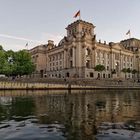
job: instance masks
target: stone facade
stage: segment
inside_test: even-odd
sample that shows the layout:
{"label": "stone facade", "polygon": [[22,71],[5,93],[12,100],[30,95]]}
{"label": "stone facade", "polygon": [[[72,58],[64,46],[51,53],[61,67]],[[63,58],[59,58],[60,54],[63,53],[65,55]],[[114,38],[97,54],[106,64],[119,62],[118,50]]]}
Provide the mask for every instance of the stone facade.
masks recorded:
{"label": "stone facade", "polygon": [[36,76],[43,77],[46,72],[46,63],[47,65],[46,56],[46,45],[40,45],[33,48],[34,49],[29,50],[29,54],[30,53],[32,58],[32,62],[35,64],[36,68],[36,70],[34,74],[32,75],[36,75],[34,76],[38,77]]}
{"label": "stone facade", "polygon": [[[140,57],[140,53],[139,49],[140,45],[140,40],[135,39],[131,38],[133,39],[124,40],[118,43],[115,43],[111,42],[108,44],[105,42],[102,43],[99,39],[99,43],[96,39],[96,35],[94,34],[94,30],[95,26],[93,24],[86,22],[82,20],[78,20],[73,23],[67,26],[66,31],[67,29],[67,35],[61,40],[57,46],[56,45],[55,46],[53,41],[49,40],[47,45],[42,46],[44,47],[38,46],[37,48],[44,48],[40,52],[40,57],[42,53],[42,58],[40,58],[39,62],[36,62],[37,66],[37,71],[43,70],[43,74],[44,73],[46,77],[51,77],[64,78],[68,77],[73,78],[109,78],[115,77],[113,78],[128,78],[139,77],[139,73],[138,74],[137,72],[137,76],[131,73],[125,73],[121,71],[124,69],[137,70],[135,71],[139,72],[140,69],[139,59]],[[94,70],[95,66],[99,65],[99,64],[104,66],[105,70],[101,72],[99,72]],[[32,59],[34,55],[32,52]]]}

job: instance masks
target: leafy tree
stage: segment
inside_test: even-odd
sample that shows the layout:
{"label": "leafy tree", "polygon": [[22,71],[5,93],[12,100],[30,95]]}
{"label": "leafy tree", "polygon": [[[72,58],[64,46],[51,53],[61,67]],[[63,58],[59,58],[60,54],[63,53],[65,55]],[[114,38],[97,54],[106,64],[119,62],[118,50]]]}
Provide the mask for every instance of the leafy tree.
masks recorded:
{"label": "leafy tree", "polygon": [[127,68],[127,73],[131,73],[131,69],[129,68]]}
{"label": "leafy tree", "polygon": [[22,51],[15,52],[11,50],[7,51],[3,50],[2,46],[0,46],[0,74],[4,74],[8,76],[15,75],[15,76],[20,75],[20,76],[25,75],[31,74],[35,69],[35,67],[31,60],[31,57],[29,53],[25,50],[20,50]]}
{"label": "leafy tree", "polygon": [[135,78],[135,74],[138,72],[136,71],[138,70],[134,69],[131,71]]}
{"label": "leafy tree", "polygon": [[94,69],[94,70],[99,72],[101,73],[103,73],[101,72],[105,70],[105,66],[100,64],[98,65],[96,65]]}
{"label": "leafy tree", "polygon": [[9,57],[14,58],[15,52],[11,50],[7,50],[9,51],[6,51],[6,57],[8,60]]}
{"label": "leafy tree", "polygon": [[100,65],[96,65],[94,69],[96,71],[101,72],[105,70],[105,69],[104,65],[98,64]]}
{"label": "leafy tree", "polygon": [[0,51],[4,51],[4,50],[1,44],[0,46]]}
{"label": "leafy tree", "polygon": [[129,79],[130,77],[130,73],[133,71],[129,68],[127,68],[127,73],[129,73]]}
{"label": "leafy tree", "polygon": [[5,75],[10,76],[12,75],[13,71],[13,65],[14,67],[13,62],[13,60],[15,52],[11,50],[9,50],[5,52],[5,62],[3,66],[3,71]]}
{"label": "leafy tree", "polygon": [[123,68],[122,71],[124,74],[125,72],[125,77],[126,79],[127,68]]}
{"label": "leafy tree", "polygon": [[14,63],[13,61],[13,67],[14,65],[13,70],[13,75],[21,75],[19,76],[31,74],[35,69],[35,67],[31,60],[31,57],[29,53],[25,50],[21,50],[21,51],[16,52],[13,59]]}
{"label": "leafy tree", "polygon": [[4,61],[6,62],[3,64],[3,70],[2,68],[3,71],[3,75],[4,73],[7,77],[8,76],[12,75],[12,68],[9,63],[8,61]]}
{"label": "leafy tree", "polygon": [[4,65],[6,60],[5,56],[5,52],[2,50],[0,50],[0,74],[4,74],[3,71]]}

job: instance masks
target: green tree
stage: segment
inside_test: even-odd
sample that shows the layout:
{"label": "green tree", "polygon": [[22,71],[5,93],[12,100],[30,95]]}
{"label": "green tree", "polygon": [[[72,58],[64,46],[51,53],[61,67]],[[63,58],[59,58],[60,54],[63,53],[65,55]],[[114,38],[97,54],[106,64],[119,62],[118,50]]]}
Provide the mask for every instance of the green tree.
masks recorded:
{"label": "green tree", "polygon": [[129,68],[127,68],[127,73],[129,73],[129,79],[130,77],[130,73],[133,71]]}
{"label": "green tree", "polygon": [[5,74],[7,76],[11,76],[12,74],[12,68],[8,61],[6,60],[4,64],[3,65],[3,74]]}
{"label": "green tree", "polygon": [[22,50],[17,52],[11,51],[13,50],[5,51],[2,47],[1,45],[0,47],[0,74],[4,74],[8,76],[15,75],[15,76],[20,75],[20,76],[25,75],[31,74],[35,69],[35,67],[31,60],[31,57],[27,50]]}
{"label": "green tree", "polygon": [[105,70],[105,66],[100,64],[98,65],[96,65],[94,69],[94,70],[99,72],[101,73],[103,73],[101,72]]}
{"label": "green tree", "polygon": [[125,75],[125,80],[126,78],[127,68],[123,68],[122,71]]}
{"label": "green tree", "polygon": [[138,72],[136,71],[138,70],[134,69],[131,71],[135,78],[135,74]]}
{"label": "green tree", "polygon": [[0,49],[0,74],[4,74],[3,70],[5,62],[6,62],[5,52],[4,51]]}
{"label": "green tree", "polygon": [[0,51],[4,51],[4,50],[1,44],[0,46]]}
{"label": "green tree", "polygon": [[5,53],[7,60],[9,57],[14,58],[15,52],[11,50],[6,51],[6,55]]}
{"label": "green tree", "polygon": [[25,50],[21,50],[17,52],[16,52],[13,58],[13,75],[21,75],[19,76],[31,74],[35,69],[35,67],[31,60],[31,57],[29,53]]}
{"label": "green tree", "polygon": [[9,50],[5,52],[5,56],[6,60],[4,66],[3,65],[4,70],[4,74],[8,76],[11,76],[13,73],[13,67],[14,67],[13,63],[14,59],[13,61],[15,53],[15,52],[11,50]]}
{"label": "green tree", "polygon": [[127,68],[127,73],[131,73],[131,69],[129,68]]}

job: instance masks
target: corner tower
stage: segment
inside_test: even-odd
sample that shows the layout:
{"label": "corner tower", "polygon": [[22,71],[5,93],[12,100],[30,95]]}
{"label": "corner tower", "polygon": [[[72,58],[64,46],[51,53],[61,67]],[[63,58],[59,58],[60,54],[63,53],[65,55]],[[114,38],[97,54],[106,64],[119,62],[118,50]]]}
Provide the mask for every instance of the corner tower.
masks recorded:
{"label": "corner tower", "polygon": [[93,59],[93,53],[92,49],[94,48],[95,44],[95,37],[94,30],[95,26],[91,23],[82,20],[78,20],[68,25],[66,29],[67,31],[67,36],[61,41],[61,45],[63,41],[65,43],[63,44],[65,49],[64,57],[66,64],[65,63],[65,68],[73,70],[73,73],[69,75],[71,75],[72,76],[78,74],[78,77],[85,77],[86,75],[86,69],[93,69],[94,65]]}
{"label": "corner tower", "polygon": [[94,29],[95,27],[92,23],[86,22],[82,20],[78,20],[74,22],[73,23],[68,25],[66,29],[67,31],[67,37],[68,37],[75,35],[80,35],[82,38],[83,35],[94,36]]}

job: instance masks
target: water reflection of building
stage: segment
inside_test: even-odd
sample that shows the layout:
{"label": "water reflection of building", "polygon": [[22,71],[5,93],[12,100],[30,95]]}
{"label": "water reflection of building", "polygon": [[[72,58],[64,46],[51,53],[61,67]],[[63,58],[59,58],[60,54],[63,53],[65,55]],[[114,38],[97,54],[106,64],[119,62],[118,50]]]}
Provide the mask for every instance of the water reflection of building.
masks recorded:
{"label": "water reflection of building", "polygon": [[12,104],[9,106],[4,108],[5,110],[1,109],[6,105],[0,102],[0,120],[2,115],[7,114],[7,117],[11,115],[19,116],[23,116],[36,114],[39,119],[39,123],[59,123],[64,124],[66,128],[65,132],[70,140],[74,138],[78,140],[93,140],[97,130],[98,126],[103,122],[124,122],[130,120],[140,120],[140,113],[139,109],[140,103],[140,98],[139,91],[103,91],[99,90],[95,91],[43,91],[37,91],[33,92],[31,91],[27,93],[22,91],[13,93],[7,92],[7,93],[0,91],[0,101],[3,101],[3,97],[12,100]]}
{"label": "water reflection of building", "polygon": [[[65,120],[66,105],[65,100],[65,96],[61,95],[54,95],[56,96],[49,94],[46,96],[47,95],[42,95],[35,97],[36,99],[36,113],[39,118],[43,118],[43,117],[45,118],[46,116],[46,120],[42,119],[40,119],[40,122],[43,121],[47,121],[54,122],[55,120],[61,122],[63,122],[64,118]],[[43,123],[45,122],[42,122]]]}
{"label": "water reflection of building", "polygon": [[135,119],[140,120],[140,113],[138,109],[140,104],[140,101],[137,100],[138,95],[139,96],[137,92],[133,94],[128,92],[121,91],[122,93],[113,92],[108,93],[108,91],[92,91],[92,93],[88,93],[82,90],[80,94],[76,93],[75,94],[73,93],[69,94],[67,93],[58,95],[58,94],[53,95],[49,94],[45,96],[45,95],[36,98],[37,113],[39,117],[41,113],[42,114],[47,114],[49,121],[53,122],[57,120],[59,122],[64,123],[71,135],[72,136],[77,137],[81,140],[86,138],[87,139],[93,139],[94,134],[96,133],[96,129],[98,125],[102,122],[121,122],[129,120],[133,120]]}

